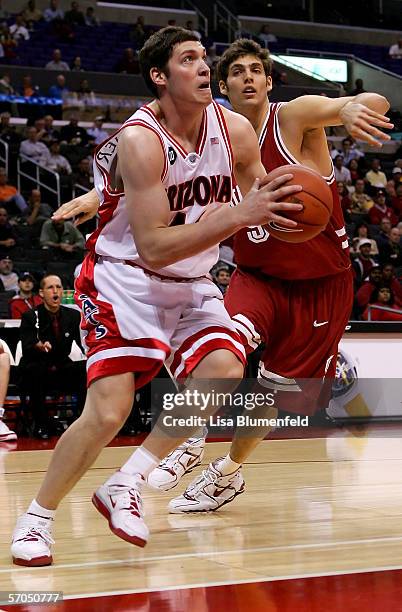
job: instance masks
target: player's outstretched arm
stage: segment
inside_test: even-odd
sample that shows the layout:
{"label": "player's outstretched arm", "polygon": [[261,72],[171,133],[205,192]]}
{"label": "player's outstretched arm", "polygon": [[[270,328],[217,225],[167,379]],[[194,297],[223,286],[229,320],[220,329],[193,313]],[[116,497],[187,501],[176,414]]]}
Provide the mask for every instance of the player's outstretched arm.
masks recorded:
{"label": "player's outstretched arm", "polygon": [[67,220],[76,217],[74,224],[77,226],[94,217],[97,213],[99,206],[99,199],[96,190],[92,188],[92,190],[64,204],[56,210],[52,217],[55,220]]}
{"label": "player's outstretched arm", "polygon": [[354,97],[327,98],[323,96],[307,95],[295,99],[280,108],[279,115],[280,123],[285,129],[287,133],[297,139],[297,134],[302,139],[303,133],[309,130],[330,126],[343,125],[352,137],[363,140],[374,146],[381,146],[383,141],[391,139],[389,135],[382,131],[382,129],[392,129],[393,125],[385,114],[389,109],[390,105],[387,99],[379,94],[367,92]]}
{"label": "player's outstretched arm", "polygon": [[[260,188],[259,181],[255,180],[247,200],[248,206],[244,205],[233,208],[222,204],[211,217],[207,215],[197,223],[169,227],[170,215],[169,201],[161,179],[164,166],[164,155],[158,137],[147,129],[135,125],[124,130],[118,144],[118,170],[123,181],[127,205],[127,211],[133,234],[139,253],[146,265],[154,269],[160,269],[181,260],[195,255],[217,244],[243,227],[264,224],[272,218],[272,208],[279,210],[301,210],[301,205],[281,203],[276,201],[298,191],[296,186],[281,186],[290,178],[285,176]],[[264,175],[265,171],[261,171],[253,177]],[[296,223],[286,220],[293,227]]]}

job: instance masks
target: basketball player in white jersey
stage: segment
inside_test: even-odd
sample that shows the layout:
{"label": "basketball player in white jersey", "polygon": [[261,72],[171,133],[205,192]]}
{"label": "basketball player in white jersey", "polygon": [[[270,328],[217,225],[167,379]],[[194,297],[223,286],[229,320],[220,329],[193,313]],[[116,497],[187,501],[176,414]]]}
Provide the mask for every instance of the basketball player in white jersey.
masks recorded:
{"label": "basketball player in white jersey", "polygon": [[[247,120],[212,103],[209,68],[205,62],[205,50],[193,34],[181,28],[170,27],[155,33],[140,52],[140,63],[143,76],[157,99],[136,112],[117,132],[98,148],[94,165],[96,190],[101,202],[99,227],[88,242],[88,252],[76,284],[76,299],[82,309],[82,330],[87,348],[88,396],[82,415],[64,434],[57,445],[40,491],[18,523],[13,536],[12,553],[15,564],[31,566],[51,564],[52,524],[57,506],[120,429],[132,408],[134,390],[152,379],[168,357],[176,364],[176,375],[181,378],[207,379],[214,378],[229,379],[231,389],[243,375],[245,352],[234,326],[224,308],[218,289],[206,276],[218,257],[218,243],[243,227],[264,224],[274,219],[295,228],[295,223],[277,216],[276,211],[301,210],[301,205],[277,202],[301,190],[301,186],[281,187],[291,174],[263,186],[264,173],[255,132]],[[132,544],[145,546],[149,533],[143,518],[141,487],[148,475],[168,453],[182,441],[158,429],[150,434],[145,442],[116,473],[94,492],[93,503],[107,520],[113,533]],[[233,174],[245,197],[241,205],[235,208],[230,207]],[[208,206],[213,213],[202,216]]]}

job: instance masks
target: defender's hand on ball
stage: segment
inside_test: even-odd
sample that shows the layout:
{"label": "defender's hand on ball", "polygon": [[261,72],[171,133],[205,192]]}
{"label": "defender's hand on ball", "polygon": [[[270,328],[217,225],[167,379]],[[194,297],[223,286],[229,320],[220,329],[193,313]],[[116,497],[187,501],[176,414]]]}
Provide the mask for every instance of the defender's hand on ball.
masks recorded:
{"label": "defender's hand on ball", "polygon": [[262,179],[256,179],[251,189],[237,208],[242,217],[244,226],[249,226],[264,225],[270,222],[275,222],[289,228],[297,228],[297,222],[287,218],[277,213],[281,212],[286,213],[298,212],[303,209],[303,205],[298,203],[290,203],[283,200],[298,193],[303,189],[301,185],[285,185],[293,179],[293,174],[285,174],[272,180],[267,180],[267,176]]}

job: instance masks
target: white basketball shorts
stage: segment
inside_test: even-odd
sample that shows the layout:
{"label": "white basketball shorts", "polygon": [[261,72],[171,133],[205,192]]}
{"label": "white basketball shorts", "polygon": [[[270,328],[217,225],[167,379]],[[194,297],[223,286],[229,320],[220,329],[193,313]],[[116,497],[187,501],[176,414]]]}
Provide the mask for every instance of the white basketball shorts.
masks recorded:
{"label": "white basketball shorts", "polygon": [[217,349],[226,349],[234,353],[243,364],[246,360],[245,353],[240,337],[224,307],[221,293],[209,278],[178,280],[164,279],[122,260],[100,257],[90,252],[84,260],[75,288],[75,299],[81,310],[81,332],[87,352],[87,386],[99,378],[133,371],[136,376],[136,388],[142,387],[156,375],[164,362],[168,360],[170,371],[177,379],[185,379],[206,355]]}

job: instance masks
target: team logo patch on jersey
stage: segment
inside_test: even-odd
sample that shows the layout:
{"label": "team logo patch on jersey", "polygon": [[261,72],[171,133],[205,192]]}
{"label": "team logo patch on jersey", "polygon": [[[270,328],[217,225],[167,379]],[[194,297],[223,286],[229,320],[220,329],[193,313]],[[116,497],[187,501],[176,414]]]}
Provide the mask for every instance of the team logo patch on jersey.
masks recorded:
{"label": "team logo patch on jersey", "polygon": [[175,162],[177,158],[177,154],[173,147],[169,146],[168,149],[168,158],[170,165],[173,165]]}
{"label": "team logo patch on jersey", "polygon": [[97,340],[103,338],[107,333],[107,328],[97,320],[94,315],[99,314],[99,310],[97,306],[88,296],[84,294],[80,294],[78,298],[80,300],[82,307],[82,311],[85,321],[90,323],[95,329],[95,336]]}

